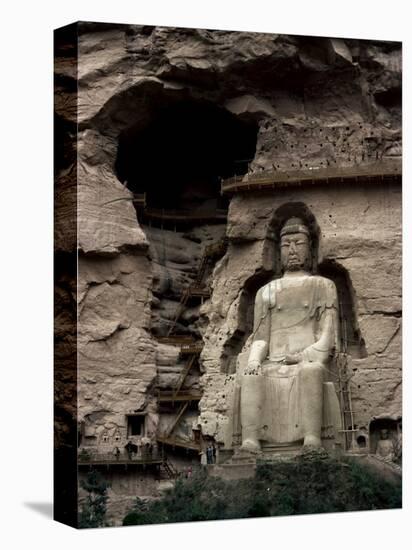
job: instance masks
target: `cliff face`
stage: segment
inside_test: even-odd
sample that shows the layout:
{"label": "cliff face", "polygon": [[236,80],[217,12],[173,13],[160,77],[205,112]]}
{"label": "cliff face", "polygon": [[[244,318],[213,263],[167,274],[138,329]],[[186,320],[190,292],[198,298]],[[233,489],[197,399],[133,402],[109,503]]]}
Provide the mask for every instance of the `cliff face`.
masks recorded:
{"label": "cliff face", "polygon": [[[319,260],[336,260],[346,272],[353,288],[353,303],[367,355],[353,359],[356,409],[363,426],[375,415],[400,415],[400,194],[392,185],[370,188],[358,186],[237,195],[230,200],[227,228],[223,223],[196,222],[190,227],[150,227],[133,207],[131,191],[147,194],[153,207],[161,195],[175,198],[178,207],[199,210],[219,207],[219,178],[271,169],[282,171],[310,168],[354,166],[401,155],[401,47],[399,43],[125,25],[79,23],[78,28],[78,98],[73,71],[61,51],[55,82],[62,84],[56,105],[58,121],[72,133],[78,124],[77,159],[68,158],[57,175],[63,194],[65,179],[75,167],[78,175],[79,319],[79,409],[89,443],[112,449],[117,436],[127,439],[125,413],[148,411],[147,434],[154,434],[159,421],[154,390],[157,375],[160,387],[172,387],[180,368],[174,347],[156,343],[153,335],[165,335],[175,312],[182,289],[194,279],[203,247],[226,233],[231,243],[225,256],[218,262],[210,279],[213,291],[210,302],[188,309],[180,321],[179,331],[202,336],[205,345],[200,360],[201,378],[188,379],[189,386],[201,384],[205,394],[200,404],[202,430],[223,443],[230,414],[236,358],[251,331],[251,313],[255,291],[273,272],[274,250],[269,230],[277,209],[284,203],[303,203],[315,217],[321,230]],[[58,249],[73,249],[65,223],[64,210],[57,214]],[[169,113],[190,102],[194,108],[177,119]]]}

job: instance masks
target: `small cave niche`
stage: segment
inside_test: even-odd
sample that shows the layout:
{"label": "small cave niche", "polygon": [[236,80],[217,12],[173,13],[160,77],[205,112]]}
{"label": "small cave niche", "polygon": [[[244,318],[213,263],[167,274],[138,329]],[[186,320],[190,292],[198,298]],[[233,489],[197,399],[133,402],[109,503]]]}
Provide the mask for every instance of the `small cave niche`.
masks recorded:
{"label": "small cave niche", "polygon": [[370,451],[371,453],[376,454],[378,443],[385,431],[387,432],[387,438],[391,440],[395,449],[396,443],[400,440],[402,429],[402,419],[400,418],[396,419],[391,417],[383,417],[381,418],[371,420],[369,427]]}
{"label": "small cave niche", "polygon": [[365,358],[367,354],[366,346],[357,321],[354,289],[348,272],[344,267],[334,260],[325,259],[318,267],[318,274],[332,280],[335,284],[337,289],[339,308],[339,315],[341,351],[346,352],[354,358]]}
{"label": "small cave niche", "polygon": [[401,87],[395,87],[391,88],[378,92],[374,93],[375,100],[381,105],[389,109],[396,107],[401,109],[402,101],[402,91]]}
{"label": "small cave niche", "polygon": [[104,431],[101,436],[100,439],[100,443],[105,444],[111,443],[110,442],[110,437],[108,432],[106,431]]}
{"label": "small cave niche", "polygon": [[117,156],[115,166],[117,176],[132,192],[140,194],[145,193],[147,207],[159,209],[184,209],[194,211],[203,208],[223,208],[227,206],[225,199],[220,198],[220,179],[247,173],[248,163],[255,156],[258,127],[256,122],[241,119],[217,104],[205,101],[187,99],[185,100],[171,100],[159,106],[143,124],[139,123],[123,131],[119,136]]}
{"label": "small cave niche", "polygon": [[146,415],[142,414],[128,414],[127,417],[127,437],[138,436],[145,436],[145,425]]}
{"label": "small cave niche", "polygon": [[358,427],[354,426],[357,431],[353,434],[355,439],[353,442],[353,445],[349,445],[348,448],[353,448],[352,449],[362,453],[369,453],[370,449],[369,432],[366,426],[363,425]]}

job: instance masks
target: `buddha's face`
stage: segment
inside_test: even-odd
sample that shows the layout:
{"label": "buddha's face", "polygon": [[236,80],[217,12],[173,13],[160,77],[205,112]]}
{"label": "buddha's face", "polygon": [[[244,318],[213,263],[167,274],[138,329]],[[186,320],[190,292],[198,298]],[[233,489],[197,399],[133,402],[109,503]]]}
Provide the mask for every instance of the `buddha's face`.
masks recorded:
{"label": "buddha's face", "polygon": [[286,234],[281,237],[280,248],[281,246],[281,264],[284,272],[307,270],[310,264],[310,243],[307,233],[296,233]]}

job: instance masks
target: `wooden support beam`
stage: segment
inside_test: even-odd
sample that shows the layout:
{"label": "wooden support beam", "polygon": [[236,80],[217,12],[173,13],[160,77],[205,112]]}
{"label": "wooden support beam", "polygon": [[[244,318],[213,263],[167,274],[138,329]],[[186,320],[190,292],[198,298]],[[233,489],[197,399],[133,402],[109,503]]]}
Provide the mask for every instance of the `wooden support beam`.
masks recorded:
{"label": "wooden support beam", "polygon": [[165,390],[158,390],[157,394],[157,398],[160,403],[171,403],[187,401],[195,402],[200,400],[202,396],[202,392],[199,390],[180,390],[177,394],[173,391]]}
{"label": "wooden support beam", "polygon": [[170,436],[181,418],[186,410],[189,404],[189,401],[185,401],[181,406],[175,418],[168,428],[165,433],[166,438],[170,437]]}
{"label": "wooden support beam", "polygon": [[180,375],[174,390],[173,397],[175,398],[181,389],[188,374],[194,364],[196,359],[196,355],[191,355]]}

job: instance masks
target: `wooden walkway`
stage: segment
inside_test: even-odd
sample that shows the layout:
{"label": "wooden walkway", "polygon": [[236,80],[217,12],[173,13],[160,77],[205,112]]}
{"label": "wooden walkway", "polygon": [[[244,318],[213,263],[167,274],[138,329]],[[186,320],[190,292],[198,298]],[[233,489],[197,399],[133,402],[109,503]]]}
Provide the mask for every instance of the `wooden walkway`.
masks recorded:
{"label": "wooden walkway", "polygon": [[135,202],[142,206],[140,216],[145,219],[161,222],[186,223],[203,223],[220,221],[224,223],[227,219],[227,210],[223,209],[218,209],[206,211],[197,211],[178,209],[180,210],[166,209],[158,209],[146,207],[142,202]]}
{"label": "wooden walkway", "polygon": [[394,179],[400,182],[402,174],[402,159],[394,159],[343,167],[333,166],[316,166],[309,168],[287,171],[266,171],[237,176],[224,180],[221,185],[221,193],[230,195],[238,192],[266,190],[309,185],[317,185],[337,183],[353,184],[358,183],[375,183]]}
{"label": "wooden walkway", "polygon": [[172,345],[180,348],[180,354],[183,355],[200,354],[203,348],[203,341],[196,340],[191,337],[186,337],[183,335],[171,335],[166,337],[158,337],[157,340],[160,344]]}
{"label": "wooden walkway", "polygon": [[134,458],[130,458],[126,456],[121,456],[117,459],[115,455],[110,453],[108,454],[94,454],[87,458],[78,457],[78,466],[100,466],[98,465],[108,466],[151,465],[161,465],[165,458],[160,455],[152,456],[138,456]]}
{"label": "wooden walkway", "polygon": [[115,467],[123,466],[126,471],[131,466],[142,466],[144,469],[154,467],[156,472],[162,472],[170,479],[175,479],[180,474],[173,465],[163,453],[158,453],[154,456],[138,456],[130,458],[121,455],[118,459],[112,454],[96,454],[86,458],[78,457],[78,468],[87,468],[91,469],[94,467],[104,466],[108,470]]}
{"label": "wooden walkway", "polygon": [[194,401],[198,401],[202,398],[202,394],[200,390],[183,390],[179,389],[178,391],[170,390],[157,390],[157,397],[159,402],[171,402]]}
{"label": "wooden walkway", "polygon": [[119,197],[103,203],[99,206],[106,206],[118,202],[125,201],[132,202],[139,211],[139,217],[148,221],[161,222],[170,222],[176,224],[185,224],[215,222],[226,222],[227,218],[227,209],[221,208],[217,208],[205,210],[200,210],[152,208],[147,206],[147,198],[146,193],[134,193],[129,197]]}

